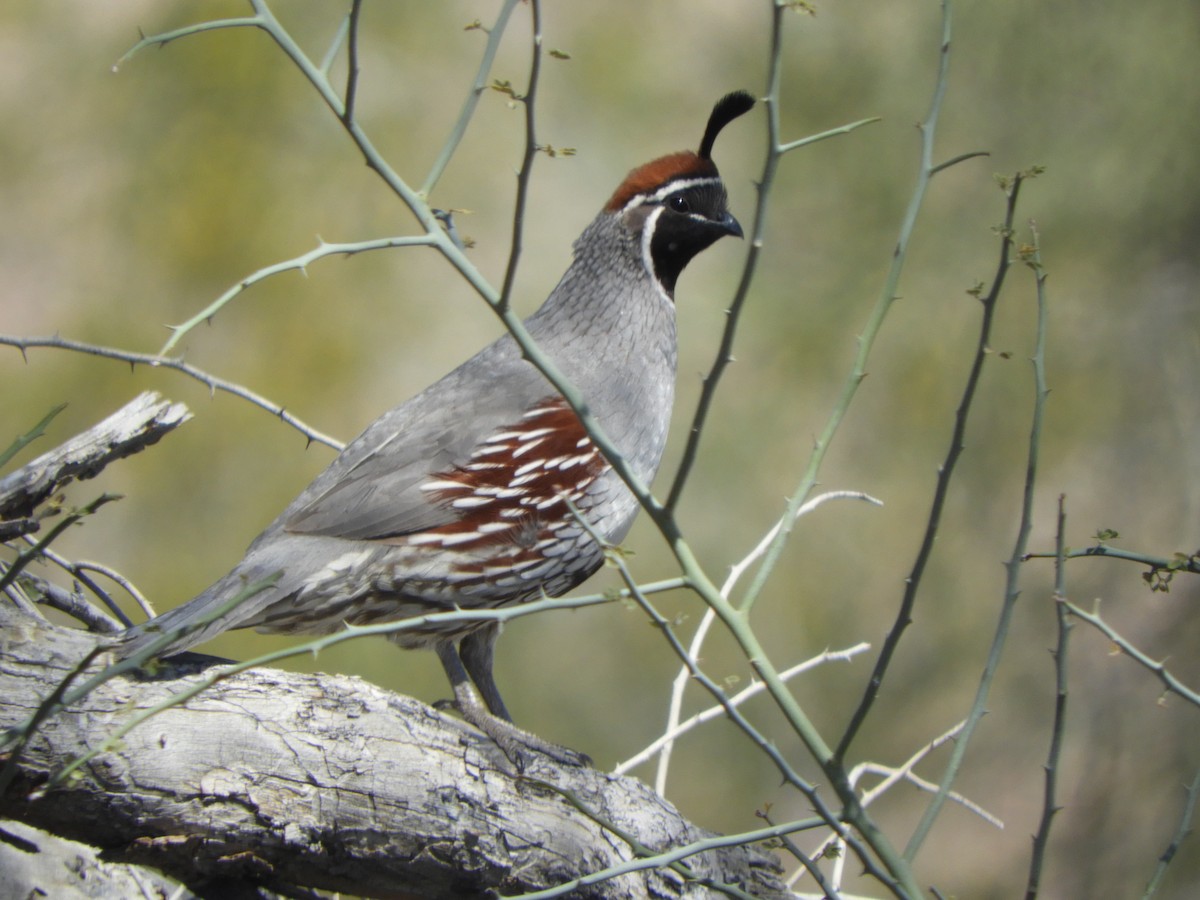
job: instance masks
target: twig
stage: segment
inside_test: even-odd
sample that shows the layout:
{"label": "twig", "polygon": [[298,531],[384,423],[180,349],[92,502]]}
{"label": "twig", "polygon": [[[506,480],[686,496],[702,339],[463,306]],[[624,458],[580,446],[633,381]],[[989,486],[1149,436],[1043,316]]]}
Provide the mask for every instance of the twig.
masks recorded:
{"label": "twig", "polygon": [[[825,802],[815,786],[799,775],[774,744],[769,740],[744,717],[723,689],[706,675],[675,634],[670,622],[650,602],[643,587],[638,585],[618,548],[606,547],[609,562],[618,571],[626,585],[627,592],[639,604],[698,683],[711,694],[731,721],[772,761],[785,781],[803,793],[819,816],[856,854],[866,871],[891,888],[899,897],[903,897],[902,889],[892,877],[892,870],[883,870],[861,843],[852,836]],[[604,546],[603,539],[583,517],[576,515],[577,520],[595,541]],[[747,631],[743,629],[738,638],[747,641]],[[772,673],[777,681],[779,676],[772,668]]]}
{"label": "twig", "polygon": [[[784,834],[778,838],[784,848],[799,862],[800,866],[786,882],[786,886],[790,889],[806,871],[813,877],[821,891],[820,900],[846,900],[835,883],[820,868],[817,861],[821,858],[820,855],[807,853],[798,846],[791,836]],[[761,810],[755,814],[771,825],[775,825],[769,814],[769,810]],[[796,893],[792,894],[799,900],[808,900],[810,895]],[[834,878],[838,877],[835,866]],[[816,900],[815,895],[811,900]]]}
{"label": "twig", "polygon": [[[1130,561],[1148,566],[1155,570],[1182,571],[1192,574],[1200,574],[1200,554],[1176,554],[1173,558],[1169,558],[1115,548],[1104,543],[1085,548],[1067,551],[1062,555],[1066,560],[1084,557],[1102,557]],[[1025,559],[1044,558],[1055,558],[1057,553],[1032,552],[1025,555]]]}
{"label": "twig", "polygon": [[264,267],[237,282],[206,307],[184,322],[170,326],[171,335],[160,349],[156,358],[165,358],[188,332],[200,325],[210,323],[214,316],[239,295],[262,281],[288,271],[305,272],[309,265],[326,257],[335,255],[350,256],[365,252],[403,247],[430,246],[437,242],[429,235],[389,237],[353,242],[328,243],[320,239],[317,247],[290,259]]}
{"label": "twig", "polygon": [[[1067,613],[1061,603],[1056,602],[1057,640],[1053,654],[1055,670],[1056,694],[1051,740],[1045,771],[1042,812],[1038,828],[1033,838],[1029,875],[1027,881],[1026,900],[1034,900],[1039,893],[1052,822],[1059,809],[1057,802],[1057,783],[1066,729],[1066,716],[1068,693],[1068,657],[1069,637],[1072,626]],[[1055,601],[1065,598],[1065,497],[1060,494],[1056,532],[1056,543],[1058,554],[1056,565]]]}
{"label": "twig", "polygon": [[[424,232],[422,237],[401,239],[410,244],[424,243],[436,247],[474,289],[491,305],[497,304],[497,294],[456,244],[443,233],[433,212],[424,199],[458,143],[475,106],[470,99],[422,192],[413,191],[384,160],[352,115],[357,80],[355,19],[361,3],[357,0],[321,64],[314,64],[274,16],[265,0],[251,0],[255,16],[209,21],[155,35],[143,36],[119,61],[118,66],[146,47],[161,46],[181,38],[224,28],[255,27],[269,35],[309,81],[358,146],[370,168],[376,172],[417,218]],[[350,40],[350,59],[346,99],[339,97],[329,81],[329,70],[336,51],[344,39]],[[489,43],[479,77],[484,77],[516,0],[507,0],[489,37]],[[195,320],[175,332],[164,348],[165,354]],[[196,319],[203,321],[207,316],[202,312]]]}
{"label": "twig", "polygon": [[17,437],[13,442],[0,456],[0,467],[4,466],[23,449],[45,434],[46,429],[55,417],[67,407],[64,402],[54,407],[32,428],[27,432]]}
{"label": "twig", "polygon": [[351,14],[347,14],[342,20],[336,33],[319,65],[319,70],[327,79],[338,55],[349,34],[351,23]]}
{"label": "twig", "polygon": [[344,109],[342,115],[343,123],[348,126],[354,121],[355,107],[359,74],[358,51],[358,40],[359,22],[362,6],[362,0],[353,0],[348,18],[347,35],[347,82],[345,90]]}
{"label": "twig", "polygon": [[[712,695],[725,715],[751,739],[775,764],[783,778],[806,794],[815,797],[815,788],[800,776],[777,748],[743,716],[724,689],[705,673],[695,658],[690,655],[676,634],[670,622],[650,601],[644,587],[638,584],[629,569],[619,548],[606,547],[608,561],[618,572],[626,586],[625,591],[645,612],[689,671],[691,678]],[[602,538],[587,521],[579,517],[580,523],[598,543],[604,546]]]}
{"label": "twig", "polygon": [[[863,776],[869,774],[882,776],[881,782],[869,790],[863,792],[861,800],[863,806],[867,808],[898,783],[903,781],[930,793],[935,793],[938,789],[937,785],[915,775],[915,767],[931,753],[957,737],[965,723],[960,722],[919,749],[900,765],[894,768],[876,763],[861,763],[852,770],[849,776],[850,782],[857,787]],[[1002,829],[1005,825],[998,818],[970,799],[956,792],[951,792],[950,798],[992,825]],[[841,841],[837,835],[829,835],[812,852],[813,856],[824,856],[829,847]],[[797,870],[787,882],[790,888],[804,875],[804,870]],[[839,875],[834,882],[840,885],[841,881]]]}
{"label": "twig", "polygon": [[[1135,551],[1119,549],[1106,544],[1098,544],[1090,547],[1064,551],[1063,559],[1072,559],[1086,557],[1103,557],[1135,562],[1158,568],[1167,568],[1182,561]],[[1045,558],[1054,559],[1059,555],[1055,552],[1031,552],[1026,554],[1025,559]],[[1192,559],[1183,566],[1184,570],[1200,575],[1200,560]]]}
{"label": "twig", "polygon": [[[725,715],[725,708],[715,704],[681,722],[674,722],[663,734],[632,757],[614,767],[613,773],[618,775],[625,774],[660,752],[665,753],[668,745],[673,745],[678,738],[701,725]],[[871,648],[867,642],[861,642],[843,650],[833,651],[827,650],[780,673],[780,678],[786,682],[829,661],[848,661]],[[763,692],[766,688],[763,683],[757,681],[728,698],[731,706],[737,707]],[[655,790],[661,794],[665,792],[656,781]],[[688,653],[693,659],[697,658],[688,649]],[[690,676],[690,672],[685,665],[684,670]]]}
{"label": "twig", "polygon": [[124,362],[131,366],[141,365],[178,371],[204,384],[212,392],[221,391],[243,399],[267,411],[304,435],[310,443],[320,443],[339,451],[345,446],[335,439],[316,430],[289,412],[284,407],[269,400],[243,386],[217,377],[178,358],[167,358],[156,355],[139,353],[52,336],[48,337],[18,337],[0,334],[0,344],[18,348],[23,354],[30,348],[48,348],[68,350]]}
{"label": "twig", "polygon": [[[81,569],[77,565],[48,547],[43,547],[39,552],[43,558],[67,572],[77,581],[92,591],[120,622],[122,627],[130,627],[133,623],[108,593],[103,589]],[[36,544],[29,536],[23,539],[32,547]],[[80,602],[87,603],[81,598]]]}
{"label": "twig", "polygon": [[[924,812],[905,850],[905,858],[911,861],[928,835],[949,794],[950,787],[957,775],[975,730],[986,712],[987,701],[1007,639],[1020,591],[1020,573],[1032,528],[1034,495],[1046,403],[1049,393],[1045,378],[1045,351],[1047,320],[1047,303],[1045,289],[1045,274],[1035,248],[1032,256],[1021,250],[1022,258],[1036,273],[1037,307],[1035,350],[1032,360],[1035,390],[1028,445],[1020,518],[1012,552],[1005,564],[1006,576],[1004,594],[999,616],[977,690],[962,733],[955,744],[941,781],[939,791]],[[1020,184],[1029,173],[1018,173],[1006,189],[1010,198],[1006,226],[1010,230]],[[984,307],[995,305],[995,297],[990,293]]]}
{"label": "twig", "polygon": [[465,99],[459,115],[437,158],[419,191],[421,196],[428,198],[432,193],[459,145],[473,116],[480,97],[487,89],[490,71],[510,16],[519,0],[505,0],[491,29],[487,29],[488,39],[476,75]]}
{"label": "twig", "polygon": [[[950,444],[938,474],[934,495],[918,553],[907,579],[894,624],[887,634],[866,689],[835,751],[836,759],[845,759],[851,745],[872,709],[904,631],[910,622],[924,571],[932,553],[956,463],[963,449],[965,429],[987,351],[993,310],[1008,267],[1009,237],[1005,237],[1000,248],[1000,263],[987,299],[974,359],[955,418]],[[938,81],[929,113],[920,128],[922,137],[922,160],[918,183],[908,210],[894,256],[893,269],[878,303],[875,315],[863,341],[865,347],[874,336],[874,332],[896,295],[899,273],[920,205],[929,181],[934,177],[933,148],[936,126],[945,92],[949,58],[949,33],[950,7],[943,5],[945,24]],[[865,374],[865,356],[860,348],[861,363],[854,369],[859,379]],[[1008,217],[1011,224],[1016,196],[1015,188],[1009,201]],[[851,393],[858,382],[853,379],[847,387],[847,394]]]}
{"label": "twig", "polygon": [[[943,0],[942,40],[940,48],[938,72],[928,114],[919,128],[921,136],[921,159],[916,182],[905,214],[884,286],[859,341],[859,348],[852,369],[825,427],[817,439],[801,481],[789,502],[790,509],[795,509],[801,504],[815,485],[819,468],[859,386],[866,376],[868,358],[885,319],[898,294],[899,279],[907,257],[907,249],[930,182],[934,174],[933,149],[937,123],[948,82],[951,24],[949,0]],[[789,534],[786,528],[778,534],[741,601],[741,608],[746,611],[753,606],[778,562]],[[836,754],[837,759],[844,757],[845,745]]]}
{"label": "twig", "polygon": [[498,312],[509,312],[516,275],[521,255],[526,208],[533,163],[538,151],[536,132],[535,105],[542,60],[541,6],[540,0],[531,0],[531,57],[527,89],[523,96],[511,95],[515,101],[522,103],[525,115],[525,143],[517,179],[517,189],[515,197],[510,250],[499,297],[496,306]]}
{"label": "twig", "polygon": [[1197,774],[1187,788],[1183,809],[1181,813],[1178,827],[1169,845],[1163,852],[1142,896],[1142,900],[1151,900],[1160,885],[1168,867],[1176,855],[1183,842],[1191,833],[1191,822],[1200,792],[1200,774]]}
{"label": "twig", "polygon": [[125,63],[142,50],[151,47],[162,47],[178,39],[216,30],[250,27],[262,28],[264,24],[260,16],[251,16],[211,20],[198,23],[150,36],[144,35],[113,65],[112,69],[115,73]]}
{"label": "twig", "polygon": [[[818,818],[798,821],[742,833],[699,840],[656,855],[633,859],[619,866],[613,866],[543,891],[520,894],[519,900],[545,900],[566,895],[585,887],[645,869],[662,867],[698,854],[719,848],[745,845],[777,838],[781,836],[819,827],[823,824]],[[516,895],[508,895],[505,900],[518,900]]]}
{"label": "twig", "polygon": [[[113,613],[125,627],[132,627],[132,622],[107,591],[102,588],[87,572],[91,571],[100,574],[112,580],[125,590],[148,618],[153,618],[155,614],[150,604],[132,582],[120,573],[110,567],[94,562],[69,560],[50,548],[42,548],[41,553],[44,558],[63,569],[95,594]],[[31,545],[34,541],[25,538]]]}
{"label": "twig", "polygon": [[148,600],[131,580],[116,570],[108,566],[97,562],[84,560],[78,560],[73,563],[72,570],[76,577],[86,581],[90,586],[96,583],[86,576],[86,572],[92,571],[104,576],[115,582],[129,595],[148,618],[153,618],[156,614]]}
{"label": "twig", "polygon": [[[855,767],[852,774],[859,776],[868,774],[880,776],[884,779],[880,784],[864,793],[864,803],[875,800],[889,788],[901,780],[925,792],[932,794],[938,790],[937,784],[919,776],[911,769],[911,763],[906,763],[900,768],[889,767],[876,763],[862,763]],[[1004,829],[1004,822],[998,817],[979,804],[957,791],[951,791],[948,798],[989,824],[999,829]],[[947,738],[943,735],[921,752],[922,758],[929,749],[934,749]]]}
{"label": "twig", "polygon": [[1188,702],[1200,707],[1200,693],[1186,686],[1174,676],[1170,672],[1162,662],[1156,661],[1141,651],[1106,622],[1098,613],[1089,613],[1072,603],[1063,600],[1059,602],[1069,614],[1085,622],[1100,631],[1110,640],[1127,656],[1154,674],[1167,690],[1179,696]]}
{"label": "twig", "polygon": [[[127,619],[117,620],[107,615],[83,596],[81,592],[73,592],[40,578],[25,574],[6,590],[10,593],[21,588],[28,582],[38,597],[39,602],[77,620],[86,626],[90,631],[101,634],[112,634],[120,631],[129,624]],[[49,556],[50,551],[44,547],[41,554]]]}
{"label": "twig", "polygon": [[[23,613],[33,618],[45,621],[46,617],[24,590],[19,582],[15,581],[1,592]],[[0,559],[0,574],[7,570],[7,564]]]}
{"label": "twig", "polygon": [[109,502],[120,499],[120,495],[105,493],[79,509],[73,510],[57,520],[54,526],[46,531],[33,546],[19,553],[13,561],[0,576],[0,592],[6,590],[28,564],[41,556],[45,548],[69,528],[86,517],[93,514],[101,507]]}
{"label": "twig", "polygon": [[794,150],[811,145],[829,138],[846,134],[863,126],[881,121],[881,117],[869,117],[793,141],[782,145],[778,145],[777,149],[780,154],[785,154]]}
{"label": "twig", "polygon": [[[731,568],[730,573],[720,589],[721,596],[728,600],[741,576],[764,554],[778,532],[785,524],[781,518],[767,533],[753,550]],[[679,733],[683,696],[690,679],[690,670],[685,664],[680,669],[673,682],[664,737]],[[859,499],[881,506],[882,502],[862,492],[844,491],[835,491],[822,494],[810,500],[796,511],[796,518],[802,517],[829,501],[841,499]],[[656,740],[653,746],[661,746],[661,754],[656,768],[655,789],[660,795],[665,795],[667,776],[674,745],[674,738]],[[688,648],[688,657],[699,660],[704,642],[716,617],[713,609],[709,607],[705,611]]]}

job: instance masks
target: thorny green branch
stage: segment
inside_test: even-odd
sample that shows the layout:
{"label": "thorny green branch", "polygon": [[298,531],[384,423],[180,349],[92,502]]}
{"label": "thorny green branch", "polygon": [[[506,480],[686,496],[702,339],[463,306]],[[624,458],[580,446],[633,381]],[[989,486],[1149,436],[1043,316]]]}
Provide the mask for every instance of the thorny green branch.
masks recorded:
{"label": "thorny green branch", "polygon": [[245,400],[265,410],[302,433],[312,443],[321,443],[340,451],[344,445],[336,439],[314,429],[279,405],[241,385],[217,377],[178,358],[168,358],[157,355],[139,353],[52,336],[46,337],[18,337],[0,334],[0,346],[9,346],[19,349],[23,357],[30,348],[46,348],[63,349],[128,363],[131,367],[141,365],[178,371],[206,385],[211,392],[222,391]]}
{"label": "thorny green branch", "polygon": [[[1150,567],[1142,576],[1154,591],[1168,592],[1175,573],[1200,574],[1200,550],[1190,554],[1177,551],[1171,558],[1156,556],[1138,552],[1118,549],[1101,542],[1091,547],[1066,551],[1063,558],[1070,559],[1085,557],[1105,557],[1135,562]],[[1023,560],[1038,558],[1053,558],[1056,554],[1042,553],[1027,553]]]}
{"label": "thorny green branch", "polygon": [[1168,691],[1177,695],[1192,704],[1200,707],[1200,692],[1186,686],[1170,672],[1162,662],[1156,661],[1140,650],[1107,623],[1098,612],[1090,613],[1064,599],[1059,601],[1070,615],[1085,622],[1095,628],[1107,637],[1127,656],[1154,674]]}
{"label": "thorny green branch", "polygon": [[166,357],[185,334],[199,325],[211,322],[212,318],[240,294],[257,284],[279,274],[289,271],[305,272],[312,263],[330,256],[350,256],[365,252],[402,247],[421,246],[433,246],[437,241],[429,235],[387,237],[355,242],[329,243],[321,240],[315,248],[290,259],[261,268],[237,282],[206,307],[184,322],[170,327],[172,334],[158,352],[158,356]]}
{"label": "thorny green branch", "polygon": [[[1062,750],[1066,732],[1066,716],[1068,693],[1068,653],[1071,624],[1062,603],[1056,603],[1057,639],[1053,653],[1056,690],[1051,742],[1044,771],[1043,807],[1038,829],[1034,835],[1025,900],[1035,900],[1039,893],[1052,822],[1059,809],[1057,802],[1058,775],[1062,760]],[[1065,497],[1060,494],[1056,532],[1055,598],[1060,601],[1066,597],[1065,568]]]}

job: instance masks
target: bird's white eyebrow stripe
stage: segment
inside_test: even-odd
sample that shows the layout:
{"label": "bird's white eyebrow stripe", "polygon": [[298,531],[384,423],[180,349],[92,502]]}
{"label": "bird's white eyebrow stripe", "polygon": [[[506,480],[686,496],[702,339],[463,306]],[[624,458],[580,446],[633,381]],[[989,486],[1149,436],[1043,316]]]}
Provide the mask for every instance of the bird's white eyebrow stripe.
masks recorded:
{"label": "bird's white eyebrow stripe", "polygon": [[671,194],[696,187],[708,185],[719,185],[722,180],[718,177],[706,176],[701,178],[681,179],[670,181],[653,194],[647,194],[641,193],[634,195],[621,211],[624,212],[645,203],[661,201]]}

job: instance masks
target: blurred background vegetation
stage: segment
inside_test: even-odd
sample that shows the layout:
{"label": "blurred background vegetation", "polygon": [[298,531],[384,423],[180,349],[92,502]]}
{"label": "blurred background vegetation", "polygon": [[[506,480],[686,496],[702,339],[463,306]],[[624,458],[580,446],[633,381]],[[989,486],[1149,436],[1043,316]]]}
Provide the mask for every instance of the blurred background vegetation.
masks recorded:
{"label": "blurred background vegetation", "polygon": [[[1120,531],[1116,545],[1164,555],[1200,547],[1200,346],[1198,322],[1200,7],[1166,0],[1104,4],[958,4],[950,87],[938,136],[939,157],[990,151],[937,177],[923,211],[903,282],[859,395],[822,473],[822,487],[867,490],[887,505],[838,504],[802,521],[754,621],[780,668],[827,648],[883,639],[913,558],[977,331],[980,305],[965,292],[995,270],[1003,198],[992,177],[1040,163],[1048,171],[1025,187],[1018,219],[1036,218],[1050,275],[1049,408],[1033,547],[1052,549],[1056,496],[1066,494],[1070,545],[1084,547],[1101,527]],[[247,11],[244,3],[44,2],[0,10],[0,293],[0,332],[62,336],[151,353],[179,323],[252,271],[329,242],[413,233],[411,216],[368,169],[310,88],[262,33],[247,28],[192,37],[111,68],[138,35]],[[787,140],[872,115],[883,122],[786,157],[773,191],[767,249],[683,511],[691,539],[717,581],[780,514],[844,378],[887,267],[912,182],[938,54],[939,8],[933,0],[848,0],[789,17],[781,104]],[[190,405],[197,417],[160,446],[70,491],[79,504],[106,490],[126,495],[60,541],[59,551],[119,567],[164,610],[192,596],[236,562],[247,542],[333,455],[249,405],[178,376],[53,350],[0,353],[5,443],[63,400],[70,404],[39,448],[69,437],[149,387]],[[712,101],[731,88],[764,89],[770,3],[608,1],[603,4],[545,4],[545,44],[571,57],[546,62],[539,106],[540,140],[578,154],[536,163],[517,303],[532,312],[567,264],[571,243],[633,164],[697,143]],[[324,261],[256,287],[183,342],[188,361],[259,391],[343,441],[497,335],[498,321],[432,251],[401,250]],[[1016,268],[1005,293],[968,445],[916,616],[856,754],[894,764],[965,716],[999,609],[1005,560],[1015,537],[1032,396],[1033,282]],[[1186,784],[1200,767],[1200,716],[1084,626],[1072,638],[1069,730],[1045,896],[1137,896],[1176,827]],[[959,897],[1012,897],[1024,882],[1053,710],[1051,564],[1027,564],[1017,621],[986,716],[957,787],[1008,823],[1003,832],[949,807],[923,854],[918,879]],[[675,660],[639,611],[615,605],[518,620],[501,643],[497,674],[518,722],[610,765],[642,748],[661,728]],[[419,185],[456,116],[481,54],[496,2],[367,3],[358,116],[397,171]],[[523,121],[501,93],[488,92],[432,203],[456,208],[475,263],[498,285],[506,258]],[[696,822],[725,832],[753,827],[764,803],[778,822],[807,810],[733,727],[717,723],[681,744],[667,794]],[[1082,559],[1069,565],[1067,589],[1193,686],[1200,682],[1196,580],[1179,576],[1168,593],[1150,593],[1134,564]],[[680,396],[669,478],[746,249],[732,240],[703,255],[680,281]],[[431,702],[449,693],[435,657],[358,641],[294,666],[351,673]],[[716,153],[738,217],[750,221],[766,131],[761,111],[723,133]],[[866,658],[816,671],[794,689],[830,739],[839,734],[871,668]],[[342,4],[279,4],[277,12],[313,57],[321,57],[339,22]],[[527,74],[528,10],[518,9],[492,75],[523,86]],[[639,578],[673,574],[661,541],[643,521],[628,540]],[[900,789],[876,810],[902,845],[926,798]],[[1185,845],[1161,897],[1191,897],[1200,872],[1194,841]],[[747,681],[747,667],[726,641],[711,640],[703,660],[712,675]],[[283,639],[234,633],[205,648],[237,659],[282,645]],[[765,701],[750,712],[795,760],[801,751]],[[698,622],[699,602],[683,595],[663,602],[664,611]],[[936,779],[945,750],[920,770]]]}

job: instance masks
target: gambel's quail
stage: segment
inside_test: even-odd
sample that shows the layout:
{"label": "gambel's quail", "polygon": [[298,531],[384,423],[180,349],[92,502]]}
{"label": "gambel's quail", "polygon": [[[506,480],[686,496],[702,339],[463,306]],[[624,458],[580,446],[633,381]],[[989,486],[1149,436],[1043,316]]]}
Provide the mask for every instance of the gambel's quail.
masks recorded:
{"label": "gambel's quail", "polygon": [[[252,627],[276,634],[328,634],[345,626],[397,621],[442,611],[498,608],[565,593],[590,577],[603,563],[603,551],[579,520],[609,543],[624,539],[639,505],[565,401],[507,334],[441,379],[374,422],[261,533],[238,566],[193,600],[125,633],[119,653],[126,657],[161,639],[160,656],[182,651],[229,629]],[[734,91],[715,104],[698,152],[680,151],[633,169],[574,245],[573,263],[544,303],[525,323],[530,335],[579,391],[600,425],[643,483],[653,479],[664,451],[673,402],[677,348],[673,296],[677,278],[690,260],[724,235],[743,236],[710,153],[721,128],[754,106],[750,94]],[[459,621],[401,631],[390,638],[403,647],[435,648],[453,687],[456,708],[518,761],[521,744],[544,750],[554,747],[513,725],[492,677],[493,650],[498,623]],[[272,576],[275,583],[228,608],[250,585]]]}

